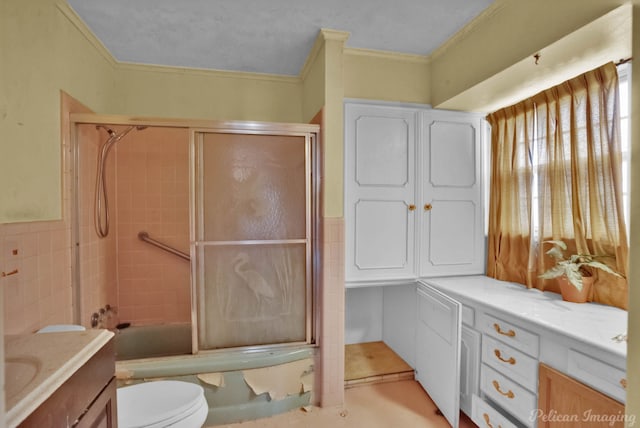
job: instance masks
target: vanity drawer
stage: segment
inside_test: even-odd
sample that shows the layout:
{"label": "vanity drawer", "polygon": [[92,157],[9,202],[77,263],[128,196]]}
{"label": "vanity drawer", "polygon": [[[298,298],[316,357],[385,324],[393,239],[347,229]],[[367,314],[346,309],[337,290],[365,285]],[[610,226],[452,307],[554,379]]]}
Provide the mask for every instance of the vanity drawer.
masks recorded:
{"label": "vanity drawer", "polygon": [[532,333],[513,323],[507,322],[488,313],[483,313],[481,317],[479,329],[484,333],[500,340],[509,345],[537,358],[539,351],[539,338],[537,334]]}
{"label": "vanity drawer", "polygon": [[481,370],[481,378],[480,387],[483,392],[493,401],[527,426],[531,427],[535,426],[535,414],[537,403],[537,396],[515,382],[502,375],[485,364],[483,364]]}
{"label": "vanity drawer", "polygon": [[484,335],[482,342],[482,361],[488,365],[532,391],[536,391],[537,381],[538,361],[535,359],[497,340]]}
{"label": "vanity drawer", "polygon": [[472,412],[471,419],[479,428],[494,428],[498,427],[505,428],[515,428],[517,427],[513,424],[496,409],[476,395],[473,395],[472,400]]}
{"label": "vanity drawer", "polygon": [[586,384],[623,403],[626,401],[626,372],[609,364],[574,350],[570,349],[568,353],[568,375]]}

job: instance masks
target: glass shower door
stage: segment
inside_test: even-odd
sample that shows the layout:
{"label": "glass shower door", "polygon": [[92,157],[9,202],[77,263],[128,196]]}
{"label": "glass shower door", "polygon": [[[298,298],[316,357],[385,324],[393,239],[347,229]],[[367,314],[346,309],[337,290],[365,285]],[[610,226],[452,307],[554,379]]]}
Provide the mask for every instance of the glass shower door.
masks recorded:
{"label": "glass shower door", "polygon": [[192,248],[196,298],[198,350],[301,343],[309,343],[311,334],[311,203],[310,134],[271,135],[221,132],[196,132],[194,140],[195,206]]}

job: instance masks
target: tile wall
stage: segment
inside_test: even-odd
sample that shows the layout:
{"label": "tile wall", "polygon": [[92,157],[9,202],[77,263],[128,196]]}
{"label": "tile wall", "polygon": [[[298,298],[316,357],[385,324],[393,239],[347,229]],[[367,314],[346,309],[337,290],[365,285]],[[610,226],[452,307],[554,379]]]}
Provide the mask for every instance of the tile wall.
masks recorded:
{"label": "tile wall", "polygon": [[323,218],[322,223],[321,259],[322,265],[320,287],[320,307],[321,317],[319,329],[320,351],[320,378],[319,401],[323,407],[329,406],[340,405],[344,402],[344,284],[344,218]]}
{"label": "tile wall", "polygon": [[116,198],[118,289],[118,307],[120,320],[137,324],[191,322],[190,288],[190,262],[139,240],[138,233],[145,230],[152,238],[189,254],[189,138],[187,129],[173,128],[148,128],[143,130],[134,130],[118,142],[115,153],[117,194]]}
{"label": "tile wall", "polygon": [[4,334],[30,333],[48,324],[70,323],[72,319],[71,302],[71,291],[70,230],[67,222],[57,221],[45,222],[0,224],[0,282],[4,295]]}
{"label": "tile wall", "polygon": [[99,131],[95,125],[79,125],[78,129],[79,153],[79,234],[78,238],[80,261],[79,270],[81,303],[80,304],[81,324],[87,327],[91,327],[91,314],[96,312],[107,304],[117,307],[117,280],[116,243],[115,235],[116,225],[114,212],[115,176],[113,153],[107,157],[106,170],[107,193],[111,207],[110,232],[106,238],[99,238],[95,230],[94,218],[95,191],[98,150],[108,137],[107,132],[103,129]]}

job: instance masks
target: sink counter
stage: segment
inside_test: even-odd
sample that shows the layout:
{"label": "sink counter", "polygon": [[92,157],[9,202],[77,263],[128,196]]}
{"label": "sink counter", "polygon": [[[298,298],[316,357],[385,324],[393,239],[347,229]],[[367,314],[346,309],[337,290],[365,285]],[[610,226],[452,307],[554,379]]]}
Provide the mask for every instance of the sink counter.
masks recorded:
{"label": "sink counter", "polygon": [[8,335],[4,337],[5,343],[5,383],[6,405],[6,425],[10,427],[17,426],[34,411],[113,337],[113,333],[107,330],[89,330],[85,331],[18,335]]}

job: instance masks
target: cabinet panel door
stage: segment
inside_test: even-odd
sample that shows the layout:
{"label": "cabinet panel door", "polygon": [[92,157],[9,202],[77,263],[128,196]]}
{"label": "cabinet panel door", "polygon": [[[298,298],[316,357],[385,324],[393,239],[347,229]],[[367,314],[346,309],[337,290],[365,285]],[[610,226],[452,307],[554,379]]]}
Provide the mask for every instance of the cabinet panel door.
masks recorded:
{"label": "cabinet panel door", "polygon": [[461,320],[461,304],[424,283],[419,283],[418,290],[418,323],[416,333],[416,378],[423,387],[451,425],[457,428],[459,420],[460,398],[460,360]]}
{"label": "cabinet panel door", "polygon": [[345,109],[345,275],[347,281],[413,278],[415,274],[415,208],[416,200],[415,155],[417,110],[410,108],[347,103]]}
{"label": "cabinet panel door", "polygon": [[540,364],[539,371],[539,395],[537,416],[539,428],[564,427],[568,426],[583,427],[625,427],[625,409],[624,405],[562,373],[544,364]]}
{"label": "cabinet panel door", "polygon": [[414,160],[409,158],[410,152],[410,123],[402,117],[362,115],[355,120],[355,179],[359,186],[395,187],[402,188],[409,183],[410,163]]}
{"label": "cabinet panel door", "polygon": [[420,272],[420,276],[435,276],[484,273],[484,228],[482,204],[481,165],[481,139],[480,118],[466,113],[439,111],[423,112],[423,119],[421,186],[422,190]]}
{"label": "cabinet panel door", "polygon": [[355,249],[354,256],[356,269],[363,271],[397,270],[401,273],[410,264],[408,242],[413,231],[410,213],[405,202],[401,201],[368,200],[360,199],[355,203]]}
{"label": "cabinet panel door", "polygon": [[481,334],[465,325],[462,325],[461,336],[461,362],[460,385],[460,407],[468,416],[472,416],[472,397],[479,394],[480,351],[481,349]]}

